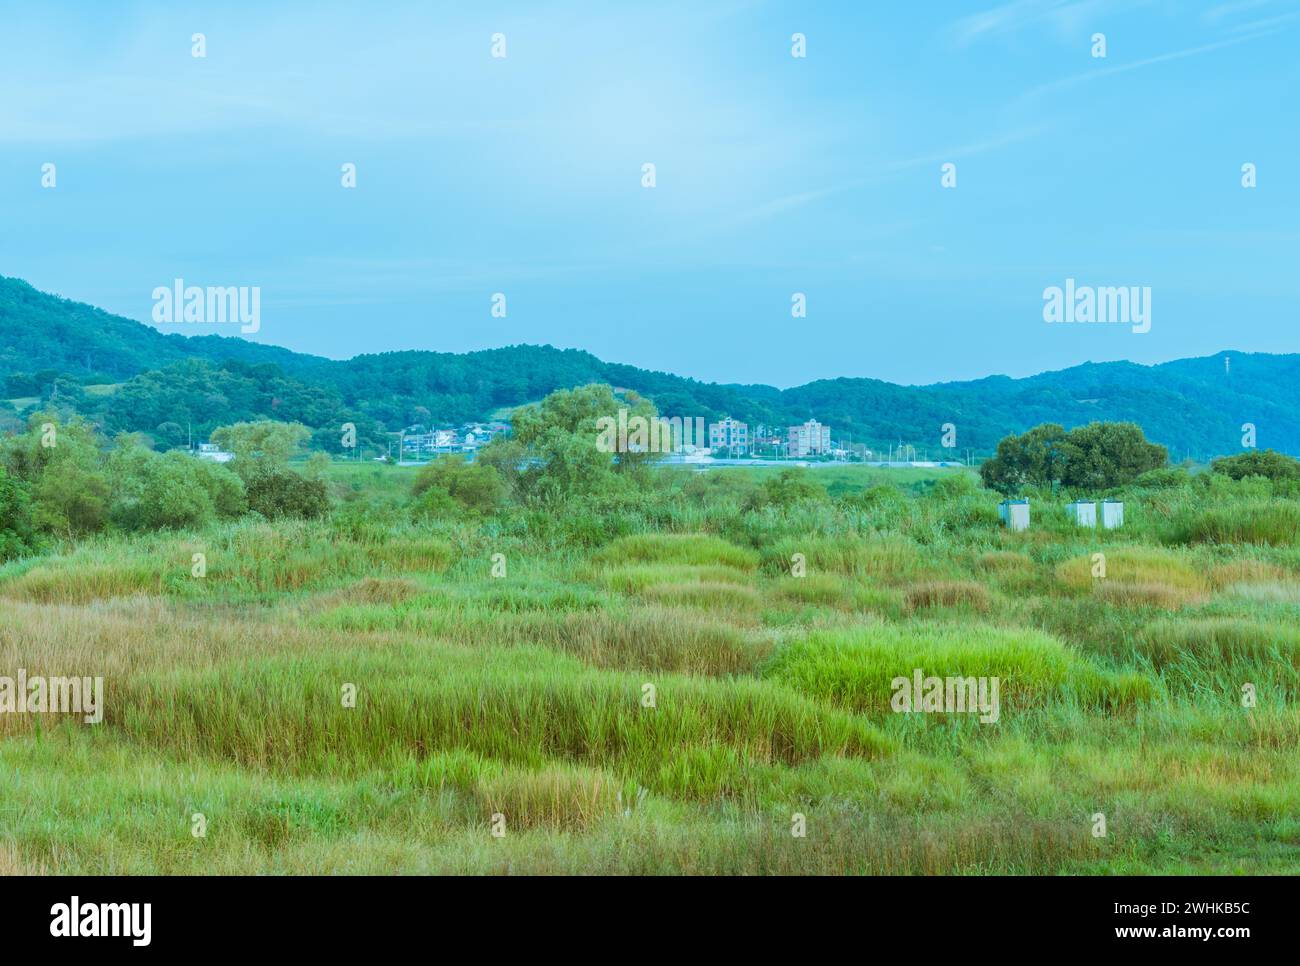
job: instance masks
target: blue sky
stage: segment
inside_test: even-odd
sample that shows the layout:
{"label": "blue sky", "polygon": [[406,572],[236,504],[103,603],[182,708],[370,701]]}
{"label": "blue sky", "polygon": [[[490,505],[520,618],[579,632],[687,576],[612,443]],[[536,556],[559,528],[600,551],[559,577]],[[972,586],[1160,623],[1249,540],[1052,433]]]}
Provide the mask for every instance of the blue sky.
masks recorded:
{"label": "blue sky", "polygon": [[[583,348],[603,358],[715,381],[794,385],[820,378],[857,375],[910,383],[1032,373],[1093,360],[1153,362],[1223,350],[1294,352],[1300,304],[1300,3],[1284,0],[956,3],[356,3],[104,4],[87,2],[9,6],[0,48],[0,273],[147,322],[153,289],[179,276],[192,284],[262,287],[261,341],[338,358],[397,349],[460,351],[524,342]],[[1082,284],[1151,286],[1152,330],[1043,323],[1043,289],[1070,277]],[[807,293],[808,318],[790,318],[791,293]],[[357,164],[357,189],[340,187],[342,163]],[[957,164],[957,188],[940,187],[942,163]],[[490,316],[492,293],[507,294],[507,318]],[[57,164],[57,188],[41,188],[41,165]],[[807,57],[790,56],[792,33],[807,35]],[[507,57],[491,58],[491,34],[505,33]],[[1258,188],[1240,186],[1245,162],[1257,165]],[[657,165],[657,187],[641,187],[642,163]],[[190,56],[193,33],[206,35],[207,57]],[[1090,56],[1095,32],[1106,34],[1106,58]],[[165,326],[192,335],[227,328]]]}

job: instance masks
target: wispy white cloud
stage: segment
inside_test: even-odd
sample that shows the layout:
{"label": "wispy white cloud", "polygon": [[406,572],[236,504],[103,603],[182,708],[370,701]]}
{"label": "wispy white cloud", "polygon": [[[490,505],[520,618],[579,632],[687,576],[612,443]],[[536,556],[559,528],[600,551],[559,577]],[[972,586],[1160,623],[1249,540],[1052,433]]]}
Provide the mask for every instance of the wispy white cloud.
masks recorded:
{"label": "wispy white cloud", "polygon": [[1231,2],[1219,4],[1205,11],[1200,19],[1209,24],[1217,24],[1225,19],[1229,19],[1244,13],[1275,5],[1278,0],[1235,0]]}
{"label": "wispy white cloud", "polygon": [[1033,88],[1024,97],[1030,99],[1049,92],[1096,80],[1142,69],[1148,67],[1202,55],[1272,35],[1286,28],[1288,24],[1282,23],[1255,32],[1162,54],[1122,64],[1094,69],[1065,77]]}
{"label": "wispy white cloud", "polygon": [[[1046,27],[1056,33],[1066,35],[1075,32],[1090,19],[1094,19],[1104,11],[1117,5],[1113,0],[1012,0],[996,7],[952,21],[945,32],[957,46],[967,46],[988,38],[1015,33],[1031,27]],[[1127,5],[1130,9],[1136,4],[1131,0]]]}

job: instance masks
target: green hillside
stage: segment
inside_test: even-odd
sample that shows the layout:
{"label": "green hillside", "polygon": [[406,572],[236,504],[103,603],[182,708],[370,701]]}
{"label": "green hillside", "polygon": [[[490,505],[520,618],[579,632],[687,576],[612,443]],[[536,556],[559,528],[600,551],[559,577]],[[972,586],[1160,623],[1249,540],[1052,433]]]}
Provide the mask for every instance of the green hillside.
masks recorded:
{"label": "green hillside", "polygon": [[0,371],[11,424],[34,406],[62,405],[93,416],[109,432],[142,430],[173,444],[182,426],[201,434],[220,424],[257,417],[296,419],[321,430],[318,441],[324,446],[342,422],[354,422],[365,436],[415,423],[444,424],[491,418],[494,413],[544,397],[553,390],[599,381],[635,390],[653,399],[663,414],[712,418],[728,414],[749,422],[782,425],[814,417],[832,426],[836,435],[879,448],[902,441],[937,453],[942,424],[956,424],[959,448],[988,453],[1002,436],[1046,421],[1072,426],[1099,419],[1137,422],[1150,438],[1170,446],[1176,455],[1208,456],[1240,450],[1242,423],[1256,425],[1259,445],[1300,454],[1300,424],[1290,416],[1300,404],[1300,356],[1230,353],[1148,367],[1129,363],[1088,364],[1022,379],[994,376],[974,381],[914,387],[849,376],[782,390],[767,386],[715,384],[603,361],[584,351],[525,345],[460,354],[414,351],[369,354],[338,362],[232,337],[167,335],[140,323],[40,292],[20,280],[0,276]]}

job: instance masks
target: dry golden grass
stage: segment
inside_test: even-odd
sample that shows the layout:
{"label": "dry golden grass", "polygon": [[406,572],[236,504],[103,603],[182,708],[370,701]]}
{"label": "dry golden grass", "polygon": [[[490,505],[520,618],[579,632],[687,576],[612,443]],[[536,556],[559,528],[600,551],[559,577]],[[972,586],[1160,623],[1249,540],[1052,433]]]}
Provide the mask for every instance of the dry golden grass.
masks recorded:
{"label": "dry golden grass", "polygon": [[[40,605],[28,602],[0,601],[0,668],[10,674],[23,667],[30,676],[79,676],[104,677],[105,702],[111,705],[115,691],[133,676],[164,668],[203,667],[230,660],[249,662],[280,654],[303,654],[323,649],[347,647],[356,642],[354,635],[305,626],[295,620],[277,619],[274,613],[251,615],[229,608],[187,609],[182,603],[153,597],[133,597],[94,602],[86,605]],[[40,715],[0,714],[0,736],[32,731]],[[376,642],[392,643],[397,635],[375,635]]]}
{"label": "dry golden grass", "polygon": [[911,611],[930,608],[945,607],[966,607],[983,613],[989,609],[991,600],[989,592],[984,586],[973,581],[929,581],[910,586],[905,591],[904,599],[907,609]]}
{"label": "dry golden grass", "polygon": [[1250,583],[1270,583],[1287,581],[1289,575],[1286,570],[1273,564],[1251,558],[1239,558],[1214,567],[1207,573],[1210,584],[1218,591],[1235,584]]}
{"label": "dry golden grass", "polygon": [[1189,597],[1186,591],[1172,585],[1155,581],[1135,582],[1129,583],[1101,581],[1095,589],[1096,595],[1111,604],[1122,607],[1137,607],[1146,606],[1173,610],[1200,598]]}
{"label": "dry golden grass", "polygon": [[48,874],[44,865],[25,862],[14,843],[4,842],[0,844],[0,876],[25,876],[44,875]]}
{"label": "dry golden grass", "polygon": [[1034,565],[1030,557],[1018,552],[1003,550],[999,551],[991,551],[981,554],[976,561],[976,568],[982,572],[995,574],[1018,573],[1032,570]]}
{"label": "dry golden grass", "polygon": [[505,817],[507,834],[512,829],[532,829],[579,830],[589,828],[601,820],[616,813],[620,805],[620,783],[612,776],[596,768],[568,765],[553,765],[534,771],[515,769],[480,778],[474,795],[481,805],[485,824],[495,813]]}
{"label": "dry golden grass", "polygon": [[1058,565],[1057,581],[1076,592],[1088,590],[1119,606],[1153,606],[1173,608],[1203,601],[1209,596],[1210,586],[1206,576],[1186,558],[1167,550],[1149,547],[1120,546],[1098,551],[1104,555],[1104,577],[1093,576],[1098,563],[1092,555],[1074,558]]}
{"label": "dry golden grass", "polygon": [[[773,644],[769,637],[719,622],[716,617],[677,607],[653,605],[632,607],[620,612],[576,612],[560,615],[542,613],[517,616],[497,629],[506,640],[537,644],[568,653],[595,667],[668,671],[718,676],[751,671],[770,655]],[[481,644],[482,633],[467,633],[457,642],[469,645]]]}
{"label": "dry golden grass", "polygon": [[422,592],[422,588],[414,581],[408,578],[394,578],[367,577],[329,596],[332,601],[339,602],[376,604],[393,604],[416,597]]}

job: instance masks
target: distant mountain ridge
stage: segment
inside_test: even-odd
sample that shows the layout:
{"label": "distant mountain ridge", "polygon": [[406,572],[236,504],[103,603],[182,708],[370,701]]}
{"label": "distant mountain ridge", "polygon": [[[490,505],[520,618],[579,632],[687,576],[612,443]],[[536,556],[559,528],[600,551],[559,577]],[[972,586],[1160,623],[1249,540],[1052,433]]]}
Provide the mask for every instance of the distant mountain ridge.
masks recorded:
{"label": "distant mountain ridge", "polygon": [[[1151,439],[1171,447],[1176,458],[1239,452],[1245,423],[1255,424],[1259,445],[1300,455],[1300,355],[1225,352],[1146,367],[1129,362],[1091,363],[1019,379],[1002,376],[924,386],[901,386],[874,379],[841,377],[783,390],[763,385],[716,384],[601,360],[584,351],[524,345],[460,354],[415,350],[362,355],[340,362],[232,337],[167,335],[139,322],[40,292],[21,280],[0,276],[0,377],[10,398],[59,400],[101,420],[109,431],[132,430],[168,437],[179,426],[201,434],[222,423],[261,416],[301,420],[323,431],[344,421],[391,431],[416,422],[442,425],[489,417],[493,411],[534,401],[552,390],[603,381],[650,396],[663,414],[714,419],[728,414],[748,422],[780,426],[814,417],[831,426],[835,436],[877,448],[906,442],[937,456],[943,424],[956,425],[958,449],[988,453],[1002,436],[1048,421],[1071,427],[1097,419],[1136,421]],[[80,387],[101,383],[122,384],[106,394],[84,393]]]}

